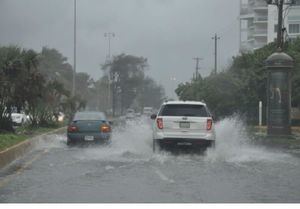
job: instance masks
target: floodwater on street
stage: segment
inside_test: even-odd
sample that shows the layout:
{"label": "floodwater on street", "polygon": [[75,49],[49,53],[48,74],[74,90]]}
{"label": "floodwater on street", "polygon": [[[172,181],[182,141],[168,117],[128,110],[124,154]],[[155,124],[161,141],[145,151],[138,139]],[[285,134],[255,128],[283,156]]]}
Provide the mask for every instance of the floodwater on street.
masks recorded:
{"label": "floodwater on street", "polygon": [[176,154],[164,151],[157,153],[152,153],[152,130],[147,120],[130,121],[125,126],[115,128],[111,145],[105,146],[67,147],[65,134],[47,136],[34,150],[4,169],[0,171],[0,202],[35,202],[47,203],[51,202],[118,203],[149,203],[153,202],[164,203],[191,203],[260,202],[299,202],[300,192],[300,161],[299,157],[286,150],[273,149],[253,144],[245,132],[242,123],[238,120],[233,118],[224,120],[216,124],[217,143],[215,149],[209,149],[203,154],[192,153]]}

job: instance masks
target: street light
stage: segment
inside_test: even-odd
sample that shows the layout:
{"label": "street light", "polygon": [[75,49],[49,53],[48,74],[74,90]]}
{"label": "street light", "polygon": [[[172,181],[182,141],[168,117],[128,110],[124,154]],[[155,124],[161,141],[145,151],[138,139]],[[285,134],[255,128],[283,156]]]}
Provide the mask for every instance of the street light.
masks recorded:
{"label": "street light", "polygon": [[[108,38],[108,54],[106,58],[106,63],[112,64],[111,63],[111,38],[115,37],[115,33],[111,32],[106,32],[105,34],[104,32],[104,37],[107,38]],[[111,101],[110,96],[111,98],[110,94],[111,90],[110,87],[110,83],[111,81],[110,76],[111,76],[109,72],[108,75],[108,92],[107,97],[108,97],[107,101],[108,105],[107,105],[109,108],[110,104],[110,99]],[[113,108],[112,106],[113,112],[113,117],[115,113],[114,106],[114,93],[113,96]],[[112,81],[113,85],[114,83],[114,78]],[[113,92],[114,90],[114,84],[113,86]]]}
{"label": "street light", "polygon": [[174,91],[173,94],[174,92],[175,98],[177,96],[176,93],[175,89],[176,91],[177,78],[175,76],[172,76],[168,79],[170,79],[172,87]]}
{"label": "street light", "polygon": [[74,64],[73,62],[73,72],[72,87],[72,96],[75,96],[75,87],[76,71],[76,19],[77,15],[76,12],[77,8],[76,7],[76,2],[77,4],[76,0],[74,0],[74,52],[73,56],[74,54],[73,60]]}
{"label": "street light", "polygon": [[111,59],[110,61],[111,52],[111,48],[110,50],[111,47],[110,45],[111,39],[111,38],[115,37],[115,33],[111,32],[106,32],[108,33],[104,33],[104,37],[108,38],[108,54],[107,58],[110,63]]}

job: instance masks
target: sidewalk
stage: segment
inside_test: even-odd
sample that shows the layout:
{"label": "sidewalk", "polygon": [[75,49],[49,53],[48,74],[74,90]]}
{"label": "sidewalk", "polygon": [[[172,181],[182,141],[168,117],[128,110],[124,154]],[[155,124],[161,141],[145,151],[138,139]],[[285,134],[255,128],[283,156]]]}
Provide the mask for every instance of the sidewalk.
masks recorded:
{"label": "sidewalk", "polygon": [[258,143],[259,144],[265,145],[269,147],[283,148],[286,149],[300,149],[300,127],[292,127],[292,136],[268,136],[267,133],[267,127],[265,126],[260,126],[262,127],[256,126],[254,128],[254,142]]}
{"label": "sidewalk", "polygon": [[[254,126],[255,130],[263,133],[267,133],[267,126],[255,126],[255,128]],[[299,135],[300,135],[300,126],[293,126],[292,128],[291,126],[292,134]]]}

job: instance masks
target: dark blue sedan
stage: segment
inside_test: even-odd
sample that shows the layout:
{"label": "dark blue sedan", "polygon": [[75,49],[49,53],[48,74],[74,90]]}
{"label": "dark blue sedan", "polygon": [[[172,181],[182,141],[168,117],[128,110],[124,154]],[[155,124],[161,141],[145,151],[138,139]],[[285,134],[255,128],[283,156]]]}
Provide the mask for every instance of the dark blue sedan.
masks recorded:
{"label": "dark blue sedan", "polygon": [[111,127],[110,123],[106,118],[105,114],[102,112],[77,112],[74,117],[72,121],[69,125],[67,131],[67,144],[70,145],[77,143],[84,142],[107,143],[110,142],[111,134]]}

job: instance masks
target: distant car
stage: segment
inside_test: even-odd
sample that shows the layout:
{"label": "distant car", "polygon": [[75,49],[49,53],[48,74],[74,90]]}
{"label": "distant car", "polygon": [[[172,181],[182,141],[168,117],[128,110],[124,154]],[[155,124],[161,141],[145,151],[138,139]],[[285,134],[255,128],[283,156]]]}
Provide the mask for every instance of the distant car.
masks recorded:
{"label": "distant car", "polygon": [[153,108],[151,107],[144,107],[143,110],[143,114],[147,116],[151,116],[153,113]]}
{"label": "distant car", "polygon": [[136,115],[134,110],[132,109],[127,109],[125,117],[127,118],[125,119],[134,119]]}
{"label": "distant car", "polygon": [[197,148],[201,148],[210,146],[214,146],[215,142],[215,133],[213,119],[205,103],[200,102],[188,101],[172,101],[163,103],[159,111],[158,115],[153,114],[151,117],[155,122],[153,124],[153,151],[156,151],[157,148],[161,148],[187,146]]}
{"label": "distant car", "polygon": [[110,142],[111,138],[111,134],[112,130],[110,122],[107,120],[105,114],[102,112],[77,112],[74,117],[72,121],[69,125],[67,131],[67,144],[70,145],[81,142],[89,142],[102,143],[106,143]]}
{"label": "distant car", "polygon": [[136,118],[137,117],[141,117],[141,113],[135,113]]}
{"label": "distant car", "polygon": [[60,111],[57,119],[59,122],[63,122],[65,118],[65,114],[61,112]]}
{"label": "distant car", "polygon": [[24,113],[12,113],[11,116],[11,118],[13,122],[13,124],[17,126],[22,125],[29,121],[29,117]]}

